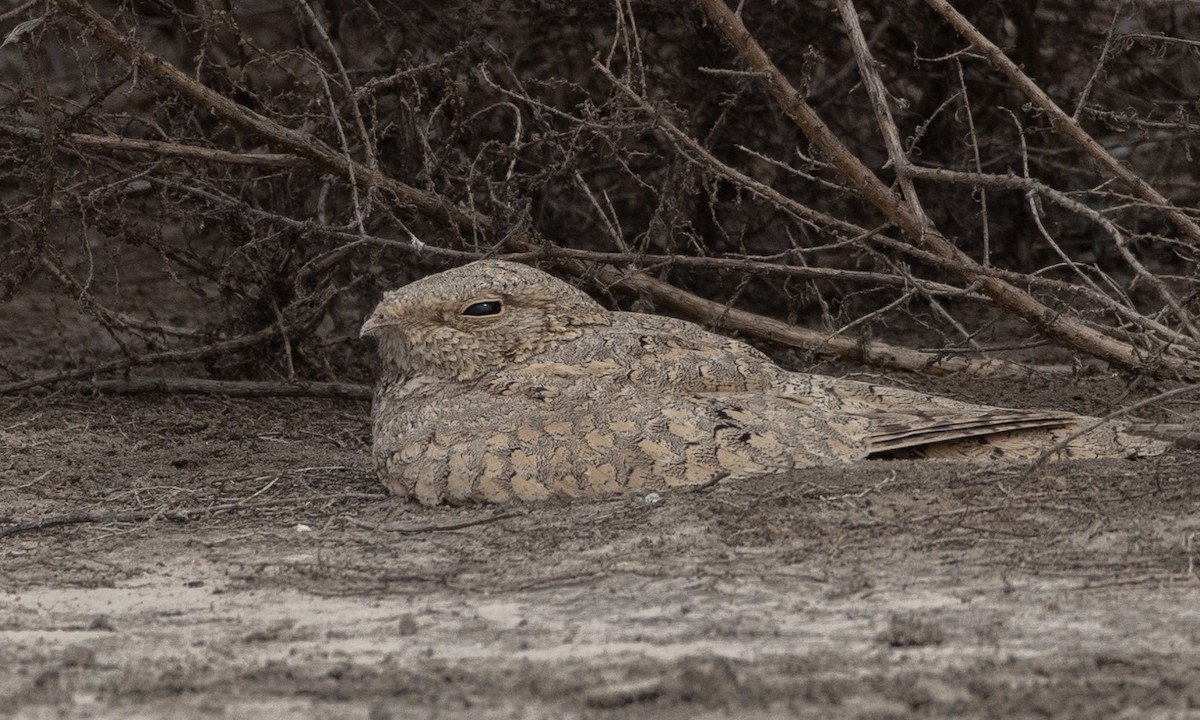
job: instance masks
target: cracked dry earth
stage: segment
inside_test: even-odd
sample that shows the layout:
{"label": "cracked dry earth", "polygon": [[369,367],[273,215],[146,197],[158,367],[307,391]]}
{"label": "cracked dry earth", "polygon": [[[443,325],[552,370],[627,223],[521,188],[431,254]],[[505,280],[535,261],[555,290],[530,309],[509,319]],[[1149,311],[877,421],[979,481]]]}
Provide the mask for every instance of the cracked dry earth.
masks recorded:
{"label": "cracked dry earth", "polygon": [[964,717],[1200,717],[1200,479],[1200,454],[1182,450],[1148,461],[1093,461],[983,469],[950,462],[891,461],[781,475],[664,496],[514,507],[420,508],[385,496],[371,474],[366,403],[305,400],[236,400],[198,396],[65,397],[0,398],[0,715],[21,718],[172,717],[455,718]]}

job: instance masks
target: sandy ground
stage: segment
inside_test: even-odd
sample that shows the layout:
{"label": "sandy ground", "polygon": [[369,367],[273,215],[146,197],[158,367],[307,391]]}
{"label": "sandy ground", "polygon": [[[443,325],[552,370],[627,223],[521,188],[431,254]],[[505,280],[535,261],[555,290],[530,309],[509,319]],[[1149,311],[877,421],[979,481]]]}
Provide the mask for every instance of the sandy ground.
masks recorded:
{"label": "sandy ground", "polygon": [[1034,470],[896,460],[805,472],[661,497],[506,508],[422,509],[385,496],[370,477],[366,403],[305,400],[250,400],[162,395],[129,398],[64,396],[0,398],[0,712],[19,718],[152,717],[506,718],[907,717],[1200,717],[1200,454],[1181,450],[1151,461],[1056,463]]}
{"label": "sandy ground", "polygon": [[[201,395],[93,396],[61,393],[0,397],[0,716],[23,718],[484,718],[937,717],[1200,718],[1200,451],[1178,450],[1156,459],[981,468],[951,463],[892,461],[801,472],[665,496],[504,508],[423,509],[385,495],[368,468],[368,404],[357,401],[225,398]],[[0,332],[0,371],[28,375],[97,361],[120,351],[63,299],[27,291],[4,306]],[[1156,390],[1102,377],[1021,383],[897,376],[893,381],[974,401],[1101,413]],[[162,289],[133,293],[125,285],[128,303],[165,297]],[[203,311],[180,298],[168,304],[181,313]],[[202,375],[203,368],[164,368],[153,372]]]}

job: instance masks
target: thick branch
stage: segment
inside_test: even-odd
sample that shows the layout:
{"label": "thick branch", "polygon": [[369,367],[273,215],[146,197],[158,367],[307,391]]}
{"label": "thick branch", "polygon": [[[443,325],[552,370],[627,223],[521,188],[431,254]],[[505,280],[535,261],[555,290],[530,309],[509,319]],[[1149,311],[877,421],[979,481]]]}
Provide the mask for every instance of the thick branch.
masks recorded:
{"label": "thick branch", "polygon": [[843,336],[829,337],[822,333],[761,316],[698,297],[644,274],[625,276],[613,267],[604,266],[596,275],[603,282],[622,285],[632,291],[648,291],[661,303],[710,324],[782,344],[810,349],[818,353],[831,354],[872,365],[891,367],[932,375],[959,373],[977,376],[1026,377],[1036,373],[1035,369],[997,358],[974,360],[957,356],[928,353],[877,341],[864,342]]}
{"label": "thick branch", "polygon": [[946,0],[925,0],[928,4],[944,18],[997,68],[1037,107],[1047,114],[1054,129],[1070,138],[1103,167],[1129,185],[1137,196],[1161,209],[1176,225],[1194,241],[1200,242],[1200,225],[1178,208],[1135,173],[1124,166],[1082,128],[1076,120],[1065,112],[1029,77]]}
{"label": "thick branch", "polygon": [[965,281],[974,283],[1001,307],[1017,316],[1054,341],[1123,367],[1144,369],[1159,375],[1200,380],[1200,365],[1167,357],[1146,358],[1138,349],[1087,326],[1077,319],[1048,308],[1027,293],[1002,280],[988,275],[981,266],[931,227],[927,229],[900,196],[889,188],[838,139],[815,111],[772,62],[736,14],[721,0],[695,0],[700,7],[752,70],[761,78],[764,86],[819,151],[825,155],[845,178],[915,243],[922,245],[935,255],[952,262],[952,267]]}

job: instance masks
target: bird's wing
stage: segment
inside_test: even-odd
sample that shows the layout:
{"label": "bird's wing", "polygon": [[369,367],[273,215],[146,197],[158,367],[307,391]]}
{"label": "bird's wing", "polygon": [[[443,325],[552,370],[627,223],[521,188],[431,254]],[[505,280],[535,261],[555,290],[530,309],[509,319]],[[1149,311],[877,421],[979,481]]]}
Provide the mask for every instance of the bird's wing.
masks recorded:
{"label": "bird's wing", "polygon": [[820,412],[801,412],[788,400],[758,393],[688,394],[614,383],[612,378],[580,371],[579,366],[531,367],[500,372],[494,380],[449,394],[378,399],[375,415],[375,459],[382,478],[397,493],[410,494],[424,504],[532,500],[548,497],[597,497],[640,490],[655,491],[782,471],[790,468],[832,464],[863,458],[867,454],[869,421],[864,418]]}
{"label": "bird's wing", "polygon": [[904,413],[879,413],[871,417],[870,447],[872,455],[903,449],[1022,430],[1059,428],[1075,424],[1081,417],[1070,413],[1050,411],[1029,411],[981,407],[971,411],[930,409]]}
{"label": "bird's wing", "polygon": [[[826,376],[795,373],[787,373],[788,377],[799,376],[802,388],[806,389],[809,395],[830,406],[853,414],[898,413],[903,414],[920,411],[974,414],[995,408],[899,387]],[[1059,411],[1058,415],[1070,415]]]}
{"label": "bird's wing", "polygon": [[722,392],[769,391],[787,374],[762,353],[743,342],[711,333],[692,323],[672,318],[634,313],[610,313],[611,323],[600,332],[589,333],[529,359],[529,363],[557,363],[573,366],[589,365],[621,373],[620,383],[677,392],[716,393]]}
{"label": "bird's wing", "polygon": [[830,410],[871,419],[871,454],[881,454],[909,448],[918,449],[922,456],[952,459],[989,460],[999,459],[1026,460],[1038,457],[1045,451],[1056,448],[1055,457],[1061,459],[1152,456],[1164,452],[1169,444],[1136,434],[1128,422],[1101,423],[1095,418],[1064,411],[1011,409],[969,403],[901,388],[827,377],[803,375],[799,380],[806,393],[802,402],[826,407]]}

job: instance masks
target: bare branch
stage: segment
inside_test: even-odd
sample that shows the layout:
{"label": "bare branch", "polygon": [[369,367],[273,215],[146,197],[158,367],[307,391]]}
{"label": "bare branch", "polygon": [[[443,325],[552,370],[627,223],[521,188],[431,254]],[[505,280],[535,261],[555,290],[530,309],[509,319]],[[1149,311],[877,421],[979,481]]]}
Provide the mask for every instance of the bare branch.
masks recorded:
{"label": "bare branch", "polygon": [[925,0],[929,5],[943,17],[1013,83],[1033,104],[1046,113],[1055,129],[1070,138],[1091,157],[1113,175],[1129,185],[1137,196],[1158,208],[1195,242],[1200,242],[1200,225],[1174,205],[1144,180],[1121,163],[1080,126],[1076,119],[1066,113],[1027,75],[946,0]]}
{"label": "bare branch", "polygon": [[[62,143],[111,152],[143,153],[224,164],[260,167],[295,168],[308,166],[308,161],[296,154],[280,153],[240,153],[170,142],[144,140],[117,136],[103,136],[81,133],[70,133],[62,136]],[[27,128],[0,123],[0,131],[29,140],[41,140],[41,131],[33,128]]]}
{"label": "bare branch", "polygon": [[[54,392],[130,395],[143,394],[192,394],[217,396],[258,398],[267,397],[304,397],[359,400],[370,400],[373,393],[372,386],[349,383],[329,382],[292,382],[230,381],[181,377],[132,377],[127,379],[97,380],[86,382],[64,382],[54,386]],[[6,394],[5,388],[0,387],[0,394]],[[26,388],[25,393],[35,388]]]}
{"label": "bare branch", "polygon": [[884,185],[864,164],[839,141],[821,118],[774,65],[736,14],[721,0],[696,0],[698,4],[752,70],[764,75],[763,85],[809,139],[862,194],[913,240],[926,248],[969,282],[978,282],[980,289],[1006,310],[1018,316],[1035,329],[1062,344],[1124,367],[1144,369],[1156,374],[1195,380],[1200,378],[1200,364],[1161,356],[1152,358],[1134,347],[1087,326],[1074,317],[1047,307],[1027,293],[1002,280],[986,274],[978,264],[933,229],[926,227],[901,198]]}

